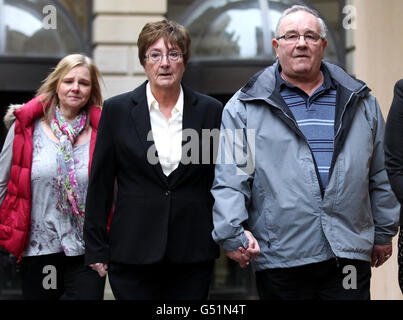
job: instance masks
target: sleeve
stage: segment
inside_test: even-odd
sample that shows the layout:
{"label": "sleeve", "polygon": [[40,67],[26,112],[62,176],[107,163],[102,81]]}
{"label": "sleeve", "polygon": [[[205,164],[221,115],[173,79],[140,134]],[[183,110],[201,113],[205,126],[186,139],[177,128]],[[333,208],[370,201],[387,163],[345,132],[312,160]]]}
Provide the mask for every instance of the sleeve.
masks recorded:
{"label": "sleeve", "polygon": [[223,111],[220,131],[220,135],[218,155],[215,168],[215,177],[212,189],[212,193],[214,198],[213,215],[214,229],[212,233],[213,239],[226,250],[231,251],[236,250],[240,247],[248,247],[248,241],[244,234],[243,224],[248,220],[248,212],[247,207],[251,197],[251,187],[253,180],[254,169],[253,156],[253,141],[248,140],[246,121],[246,113],[245,106],[234,97],[227,104]]}
{"label": "sleeve", "polygon": [[[213,142],[208,144],[210,149],[208,153],[210,155],[208,164],[209,163],[211,166],[211,170],[209,170],[208,186],[212,186],[213,185],[215,173],[214,174],[216,160],[218,151],[218,143],[214,143],[214,139]],[[213,127],[213,138],[216,132],[217,132],[217,136],[219,137],[219,132],[221,123],[223,108],[223,106],[221,102],[217,102],[216,104],[217,108],[215,120]]]}
{"label": "sleeve", "polygon": [[116,173],[116,165],[113,138],[113,121],[112,106],[105,102],[100,119],[92,162],[87,194],[84,228],[85,256],[85,264],[98,263],[109,263],[109,249],[107,231],[108,220],[113,203],[114,191],[114,184]]}
{"label": "sleeve", "polygon": [[385,149],[385,162],[386,168],[390,182],[392,188],[400,203],[403,204],[403,145],[402,141],[403,137],[403,78],[396,83],[394,90],[394,97],[389,112],[385,129],[385,141],[384,145]]}
{"label": "sleeve", "polygon": [[6,137],[0,156],[0,208],[2,204],[6,195],[8,182],[9,182],[10,175],[12,162],[12,154],[14,135],[14,131],[15,123],[10,128]]}
{"label": "sleeve", "polygon": [[371,160],[369,176],[369,189],[371,200],[372,213],[375,226],[375,235],[374,244],[381,245],[391,243],[393,237],[397,234],[399,222],[399,218],[400,206],[391,188],[385,167],[384,142],[385,123],[380,109],[378,103],[374,97],[372,97],[375,110],[374,142],[373,149],[373,155]]}

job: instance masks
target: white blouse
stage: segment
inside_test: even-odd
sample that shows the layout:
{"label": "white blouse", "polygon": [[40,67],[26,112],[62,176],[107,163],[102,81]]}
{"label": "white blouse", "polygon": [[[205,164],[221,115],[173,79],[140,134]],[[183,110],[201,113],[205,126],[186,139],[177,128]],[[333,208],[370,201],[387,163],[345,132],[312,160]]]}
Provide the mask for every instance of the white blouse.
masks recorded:
{"label": "white blouse", "polygon": [[158,153],[158,159],[161,165],[163,172],[167,176],[177,168],[181,160],[182,152],[182,129],[183,113],[184,97],[182,87],[181,88],[179,97],[171,113],[171,117],[168,121],[160,110],[159,105],[152,93],[149,83],[147,83],[146,88],[148,106],[149,106],[151,126],[155,146]]}

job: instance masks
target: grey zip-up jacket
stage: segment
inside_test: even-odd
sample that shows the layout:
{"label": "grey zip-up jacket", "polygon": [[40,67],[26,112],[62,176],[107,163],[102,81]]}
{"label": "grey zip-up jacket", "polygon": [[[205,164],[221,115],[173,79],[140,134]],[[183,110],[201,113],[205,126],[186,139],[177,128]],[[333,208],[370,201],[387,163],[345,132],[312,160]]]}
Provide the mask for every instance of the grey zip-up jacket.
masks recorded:
{"label": "grey zip-up jacket", "polygon": [[[300,130],[292,114],[275,88],[276,84],[275,71],[278,66],[277,62],[256,75],[234,95],[224,108],[221,127],[220,151],[215,170],[215,179],[212,190],[215,201],[213,212],[214,223],[213,238],[227,250],[235,250],[241,246],[247,247],[248,242],[244,234],[244,228],[251,231],[259,243],[261,254],[253,263],[256,270],[290,267],[323,261],[336,257],[370,261],[373,244],[388,244],[397,233],[400,206],[390,186],[384,165],[383,137],[385,124],[377,101],[364,83],[351,77],[336,65],[323,62],[322,67],[327,69],[337,86],[334,149],[328,184],[322,191],[318,170],[311,150],[306,139]],[[232,141],[232,148],[224,147],[225,141]],[[228,162],[230,150],[234,154]],[[225,152],[226,160],[220,159]],[[242,139],[236,137],[241,131]],[[233,137],[228,137],[232,132],[236,132]]]}

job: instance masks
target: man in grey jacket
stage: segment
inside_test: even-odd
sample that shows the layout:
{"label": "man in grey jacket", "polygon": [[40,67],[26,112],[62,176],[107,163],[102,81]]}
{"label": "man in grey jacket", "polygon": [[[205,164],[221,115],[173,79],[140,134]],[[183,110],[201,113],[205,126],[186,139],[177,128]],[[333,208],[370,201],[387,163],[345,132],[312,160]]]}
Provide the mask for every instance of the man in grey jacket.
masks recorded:
{"label": "man in grey jacket", "polygon": [[[388,259],[392,252],[391,240],[397,232],[400,207],[391,189],[384,166],[383,136],[384,132],[384,121],[377,101],[364,83],[351,77],[340,68],[323,60],[326,43],[326,25],[316,12],[306,7],[294,6],[284,12],[277,26],[276,37],[272,41],[278,61],[257,74],[230,99],[223,112],[221,130],[225,139],[220,140],[220,151],[225,150],[226,162],[218,157],[212,193],[215,199],[213,239],[222,245],[228,257],[237,261],[244,267],[251,261],[256,271],[257,288],[261,299],[370,299],[371,266],[378,267]],[[228,150],[232,151],[232,159],[228,161]]]}

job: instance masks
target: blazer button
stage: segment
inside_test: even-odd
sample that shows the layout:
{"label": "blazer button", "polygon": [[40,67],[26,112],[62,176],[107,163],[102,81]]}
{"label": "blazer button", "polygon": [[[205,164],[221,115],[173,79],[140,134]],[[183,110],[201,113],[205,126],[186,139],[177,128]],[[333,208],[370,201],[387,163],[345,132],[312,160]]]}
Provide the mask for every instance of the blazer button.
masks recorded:
{"label": "blazer button", "polygon": [[165,196],[169,196],[170,195],[170,191],[169,190],[165,192]]}

